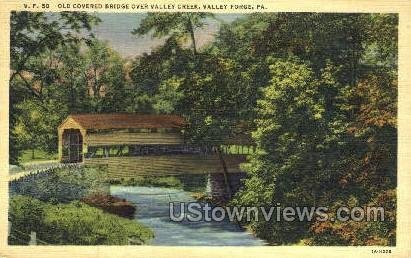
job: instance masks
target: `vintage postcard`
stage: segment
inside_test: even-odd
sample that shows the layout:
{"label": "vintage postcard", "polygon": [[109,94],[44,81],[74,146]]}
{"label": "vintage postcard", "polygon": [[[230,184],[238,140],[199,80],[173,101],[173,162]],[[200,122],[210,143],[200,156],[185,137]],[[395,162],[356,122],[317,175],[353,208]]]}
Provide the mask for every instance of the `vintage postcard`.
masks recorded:
{"label": "vintage postcard", "polygon": [[4,1],[1,7],[1,171],[1,257],[281,257],[286,256],[345,257],[351,255],[386,257],[411,257],[409,206],[410,93],[411,2],[405,1],[315,1],[309,2],[273,1]]}

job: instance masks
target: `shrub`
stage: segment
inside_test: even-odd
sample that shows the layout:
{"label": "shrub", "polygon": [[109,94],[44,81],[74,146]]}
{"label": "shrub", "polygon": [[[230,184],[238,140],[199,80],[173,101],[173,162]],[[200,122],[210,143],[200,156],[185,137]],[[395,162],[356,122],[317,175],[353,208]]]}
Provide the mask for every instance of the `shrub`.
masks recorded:
{"label": "shrub", "polygon": [[[134,220],[130,220],[106,213],[98,209],[78,201],[75,201],[68,204],[60,204],[54,205],[49,203],[45,203],[30,197],[24,196],[16,196],[11,199],[10,206],[9,218],[12,224],[12,235],[17,231],[28,234],[32,231],[36,232],[39,239],[49,244],[70,245],[111,245],[144,244],[154,237],[152,231]],[[10,244],[22,244],[12,240],[11,239]],[[24,240],[28,242],[27,236]]]}
{"label": "shrub", "polygon": [[163,176],[159,177],[149,176],[135,176],[137,177],[130,178],[122,181],[121,184],[127,186],[148,186],[165,187],[176,188],[180,188],[183,186],[182,185],[181,181],[177,178],[173,176]]}
{"label": "shrub", "polygon": [[31,231],[38,232],[42,231],[42,222],[44,219],[44,203],[36,199],[25,196],[15,196],[10,200],[9,219],[12,226],[11,235],[15,237],[10,237],[10,244],[18,244],[27,243],[31,239],[28,235]]}
{"label": "shrub", "polygon": [[[396,242],[396,192],[394,188],[383,192],[379,194],[368,203],[363,206],[369,207],[384,207],[384,221],[365,221],[357,222],[353,221],[341,222],[335,222],[333,223],[329,221],[323,222],[316,222],[310,227],[311,237],[303,241],[309,245],[370,245],[391,246],[395,246]],[[346,203],[344,206],[349,206]]]}
{"label": "shrub", "polygon": [[116,185],[120,184],[126,186],[149,186],[162,187],[175,188],[182,189],[186,191],[199,192],[203,192],[205,189],[207,181],[207,175],[190,175],[168,176],[136,176],[131,178],[123,179],[125,178],[117,179],[110,179],[108,182],[111,184]]}
{"label": "shrub", "polygon": [[11,183],[11,195],[24,195],[33,197],[42,201],[52,202],[57,203],[57,202],[66,203],[75,200],[77,200],[87,195],[100,193],[104,193],[108,191],[108,185],[106,182],[106,171],[104,167],[90,167],[80,167],[60,168],[50,172],[38,174],[24,178],[20,181]]}
{"label": "shrub", "polygon": [[133,240],[133,243],[143,244],[153,237],[152,231],[137,222],[106,213],[98,209],[85,204],[81,202],[76,201],[69,204],[49,205],[45,213],[45,224],[49,231],[53,231],[52,236],[45,236],[46,241],[55,244],[95,245],[124,245],[129,243],[129,240]]}

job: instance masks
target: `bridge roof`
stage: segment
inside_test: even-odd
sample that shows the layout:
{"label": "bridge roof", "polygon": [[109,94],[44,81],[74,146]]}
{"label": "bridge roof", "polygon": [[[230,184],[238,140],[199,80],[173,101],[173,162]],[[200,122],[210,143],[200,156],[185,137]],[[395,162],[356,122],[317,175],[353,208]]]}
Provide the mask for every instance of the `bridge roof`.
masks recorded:
{"label": "bridge roof", "polygon": [[109,114],[73,114],[68,116],[68,117],[59,127],[63,127],[70,117],[72,119],[84,129],[118,129],[141,128],[147,129],[158,128],[179,128],[183,127],[186,123],[183,117],[175,115],[155,115],[145,114],[123,113],[113,113]]}

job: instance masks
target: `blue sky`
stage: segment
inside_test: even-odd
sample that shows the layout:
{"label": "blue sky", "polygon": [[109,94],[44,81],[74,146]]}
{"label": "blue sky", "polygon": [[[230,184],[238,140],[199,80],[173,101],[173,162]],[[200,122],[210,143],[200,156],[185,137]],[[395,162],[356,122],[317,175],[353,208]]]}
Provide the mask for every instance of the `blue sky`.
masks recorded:
{"label": "blue sky", "polygon": [[[132,35],[131,32],[133,29],[137,28],[146,14],[142,13],[101,13],[97,15],[101,18],[102,22],[94,28],[94,34],[100,39],[108,42],[110,46],[118,52],[124,57],[131,57],[143,54],[145,52],[149,52],[154,48],[159,46],[163,43],[163,39],[152,38],[150,35],[146,36],[142,36]],[[241,16],[241,14],[216,14],[217,21],[213,19],[206,19],[206,24],[203,28],[196,31],[196,39],[199,47],[203,46],[213,40],[215,34],[218,30],[220,22],[230,23]]]}

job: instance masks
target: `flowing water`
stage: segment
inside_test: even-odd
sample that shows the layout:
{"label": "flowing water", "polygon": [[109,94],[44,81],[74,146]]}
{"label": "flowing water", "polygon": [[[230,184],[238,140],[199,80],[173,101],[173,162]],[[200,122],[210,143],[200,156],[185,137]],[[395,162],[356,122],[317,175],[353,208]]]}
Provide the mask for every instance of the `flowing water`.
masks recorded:
{"label": "flowing water", "polygon": [[[195,245],[200,246],[257,246],[264,245],[265,242],[255,237],[242,229],[238,225],[225,220],[218,222],[208,222],[204,221],[194,222],[184,220],[181,222],[175,222],[170,219],[169,212],[169,202],[195,202],[188,192],[176,189],[156,187],[126,186],[110,186],[111,195],[126,199],[135,205],[137,209],[135,219],[141,223],[149,227],[154,231],[155,237],[151,244],[154,245],[179,246],[177,245],[191,246]],[[180,211],[175,210],[176,217]]]}

